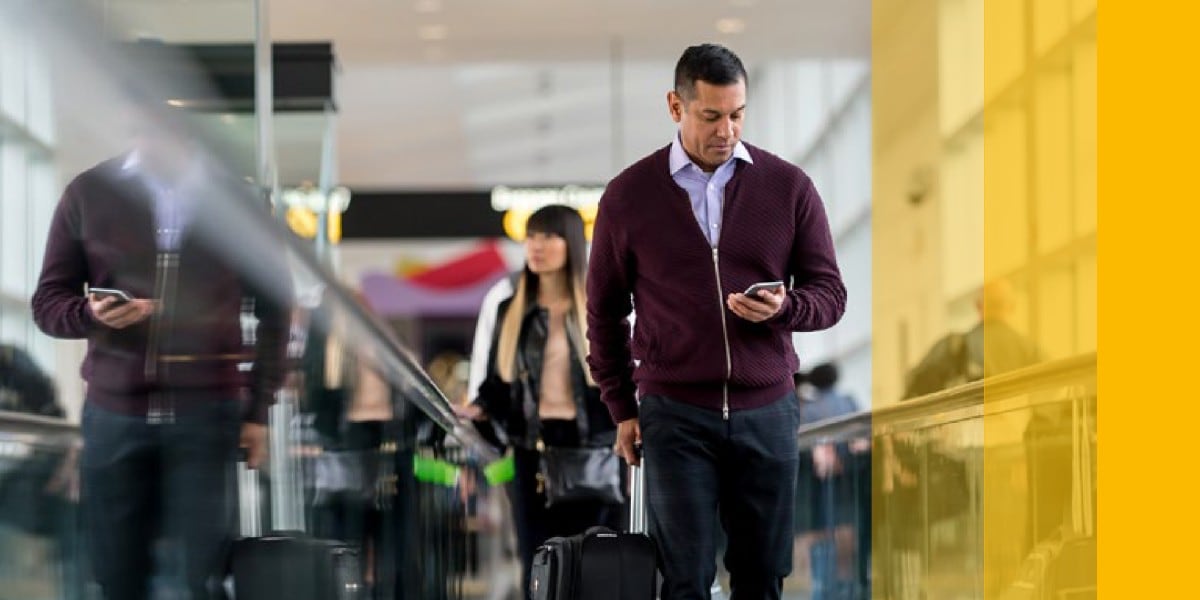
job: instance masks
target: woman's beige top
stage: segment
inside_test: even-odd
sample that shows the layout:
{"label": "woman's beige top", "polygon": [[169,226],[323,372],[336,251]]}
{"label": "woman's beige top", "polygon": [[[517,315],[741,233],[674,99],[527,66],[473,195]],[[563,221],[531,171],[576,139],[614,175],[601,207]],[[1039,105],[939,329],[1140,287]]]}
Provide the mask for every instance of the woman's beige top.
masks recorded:
{"label": "woman's beige top", "polygon": [[544,419],[575,419],[576,409],[571,379],[571,355],[570,344],[566,331],[567,309],[551,307],[549,311],[548,333],[543,355],[539,400],[539,418]]}

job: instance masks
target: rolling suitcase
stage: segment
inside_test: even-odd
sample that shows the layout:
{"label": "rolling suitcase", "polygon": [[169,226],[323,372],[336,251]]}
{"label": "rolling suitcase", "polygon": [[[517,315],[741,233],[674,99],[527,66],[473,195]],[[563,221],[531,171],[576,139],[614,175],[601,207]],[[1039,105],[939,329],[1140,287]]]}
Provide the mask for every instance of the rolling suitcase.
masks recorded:
{"label": "rolling suitcase", "polygon": [[646,532],[644,476],[640,467],[630,467],[631,503],[629,533],[617,533],[603,527],[595,527],[580,535],[550,538],[535,553],[531,567],[530,590],[534,600],[652,600],[656,597],[657,557],[655,545]]}
{"label": "rolling suitcase", "polygon": [[244,462],[239,462],[237,480],[241,529],[241,537],[234,542],[231,555],[231,569],[236,600],[250,600],[286,598],[290,600],[357,600],[363,597],[362,572],[358,550],[337,540],[315,539],[301,532],[277,532],[260,536],[261,519],[257,471],[248,468]]}

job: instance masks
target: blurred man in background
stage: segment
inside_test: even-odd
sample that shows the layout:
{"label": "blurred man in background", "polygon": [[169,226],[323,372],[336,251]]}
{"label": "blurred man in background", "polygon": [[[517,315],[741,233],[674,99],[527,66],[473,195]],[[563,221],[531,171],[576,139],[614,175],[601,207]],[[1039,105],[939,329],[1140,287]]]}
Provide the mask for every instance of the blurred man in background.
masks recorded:
{"label": "blurred man in background", "polygon": [[1007,280],[1000,279],[988,283],[980,289],[975,305],[981,320],[966,333],[950,333],[934,344],[919,364],[910,371],[904,398],[912,398],[980,379],[1039,363],[1041,354],[1037,347],[1009,323],[1016,305],[1015,292]]}
{"label": "blurred man in background", "polygon": [[[170,125],[147,118],[132,152],[109,160],[77,176],[65,189],[51,222],[42,271],[31,303],[36,324],[50,336],[89,341],[81,373],[87,384],[82,423],[82,475],[86,530],[96,580],[109,600],[134,600],[149,597],[156,539],[164,535],[177,542],[189,598],[220,598],[226,545],[233,526],[228,475],[240,444],[248,449],[251,464],[262,463],[266,449],[266,411],[281,378],[289,311],[282,303],[268,299],[290,298],[290,282],[283,263],[270,256],[255,256],[256,273],[275,273],[274,281],[250,280],[229,261],[229,249],[214,250],[222,222],[220,202],[230,202],[237,188],[197,145],[170,134]],[[259,324],[251,347],[244,342],[241,321],[243,307],[251,302]],[[238,367],[253,362],[249,379]]]}

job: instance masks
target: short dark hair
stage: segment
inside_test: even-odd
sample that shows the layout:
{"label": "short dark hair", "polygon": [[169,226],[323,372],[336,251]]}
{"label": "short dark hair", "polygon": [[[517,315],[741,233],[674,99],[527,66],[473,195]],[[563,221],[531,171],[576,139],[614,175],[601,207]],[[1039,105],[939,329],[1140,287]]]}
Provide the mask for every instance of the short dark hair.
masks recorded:
{"label": "short dark hair", "polygon": [[807,381],[815,387],[821,390],[825,390],[833,388],[836,384],[839,378],[839,371],[835,364],[829,363],[824,363],[813,368],[807,375]]}
{"label": "short dark hair", "polygon": [[689,47],[684,52],[677,63],[675,71],[675,90],[685,101],[695,98],[695,83],[700,80],[713,85],[723,86],[735,84],[740,80],[748,85],[748,76],[741,60],[735,53],[722,45],[706,43]]}

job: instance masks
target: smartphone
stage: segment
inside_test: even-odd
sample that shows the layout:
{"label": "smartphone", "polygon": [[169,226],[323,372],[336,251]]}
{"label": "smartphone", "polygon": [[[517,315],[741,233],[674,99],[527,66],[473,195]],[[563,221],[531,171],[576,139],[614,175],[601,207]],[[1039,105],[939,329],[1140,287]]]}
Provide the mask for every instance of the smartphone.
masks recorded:
{"label": "smartphone", "polygon": [[743,295],[758,297],[758,292],[763,291],[773,291],[784,286],[784,281],[773,281],[771,282],[762,282],[756,283],[747,288]]}
{"label": "smartphone", "polygon": [[116,299],[116,304],[123,304],[132,301],[134,298],[126,292],[118,289],[94,287],[89,287],[88,291],[89,295],[94,295],[98,298],[112,297]]}

